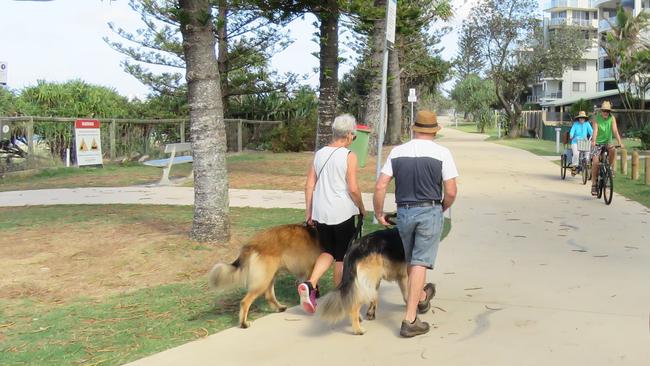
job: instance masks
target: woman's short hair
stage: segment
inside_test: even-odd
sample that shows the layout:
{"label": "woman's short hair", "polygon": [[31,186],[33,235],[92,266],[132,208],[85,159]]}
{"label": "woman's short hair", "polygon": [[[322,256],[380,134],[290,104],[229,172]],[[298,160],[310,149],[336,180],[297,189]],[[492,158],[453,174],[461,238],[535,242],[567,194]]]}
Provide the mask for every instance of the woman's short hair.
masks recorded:
{"label": "woman's short hair", "polygon": [[332,125],[332,129],[333,139],[341,139],[346,137],[350,132],[354,133],[356,129],[356,121],[355,117],[349,114],[344,114],[335,118],[335,119]]}

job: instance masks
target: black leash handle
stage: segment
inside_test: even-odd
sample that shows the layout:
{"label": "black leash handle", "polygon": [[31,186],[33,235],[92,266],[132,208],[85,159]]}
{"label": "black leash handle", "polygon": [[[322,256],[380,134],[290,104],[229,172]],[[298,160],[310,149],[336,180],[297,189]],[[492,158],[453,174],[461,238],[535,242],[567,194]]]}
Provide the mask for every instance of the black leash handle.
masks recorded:
{"label": "black leash handle", "polygon": [[386,214],[385,213],[384,218],[390,225],[395,226],[397,225],[395,221],[393,219],[397,217],[397,213],[389,213],[391,214]]}

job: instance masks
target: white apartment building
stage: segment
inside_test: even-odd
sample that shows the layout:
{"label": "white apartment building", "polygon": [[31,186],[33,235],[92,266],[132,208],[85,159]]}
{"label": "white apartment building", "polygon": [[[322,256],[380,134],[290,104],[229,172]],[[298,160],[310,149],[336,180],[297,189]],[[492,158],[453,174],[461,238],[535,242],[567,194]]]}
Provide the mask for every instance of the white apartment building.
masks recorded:
{"label": "white apartment building", "polygon": [[[625,8],[632,10],[632,14],[636,16],[642,11],[650,11],[650,0],[594,0],[593,5],[597,8],[599,21],[598,30],[601,37],[604,37],[604,34],[611,29],[611,25],[616,23],[616,15],[618,7],[622,5]],[[616,90],[617,86],[614,77],[614,65],[603,49],[600,47],[598,61],[598,91],[601,92],[612,90]]]}
{"label": "white apartment building", "polygon": [[591,42],[591,47],[584,52],[581,63],[566,70],[561,78],[543,77],[535,84],[531,86],[533,94],[528,97],[529,102],[539,103],[543,106],[548,106],[554,104],[558,101],[568,99],[575,100],[592,95],[599,91],[598,66],[599,60],[598,39],[599,21],[597,8],[593,6],[593,0],[549,0],[544,5],[545,18],[543,23],[545,34],[549,34],[559,28],[567,25],[579,27],[584,37]]}

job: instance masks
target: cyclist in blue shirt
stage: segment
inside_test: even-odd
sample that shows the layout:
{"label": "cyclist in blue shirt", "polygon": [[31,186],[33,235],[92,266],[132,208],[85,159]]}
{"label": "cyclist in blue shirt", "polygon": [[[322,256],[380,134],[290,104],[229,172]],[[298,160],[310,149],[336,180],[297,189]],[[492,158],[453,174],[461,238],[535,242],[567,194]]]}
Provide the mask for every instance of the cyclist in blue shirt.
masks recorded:
{"label": "cyclist in blue shirt", "polygon": [[570,138],[572,153],[573,151],[571,164],[572,168],[571,174],[575,176],[579,160],[579,153],[578,149],[577,144],[579,140],[588,139],[593,135],[593,129],[590,123],[586,123],[588,117],[584,111],[580,111],[578,115],[574,118],[574,122],[570,131]]}

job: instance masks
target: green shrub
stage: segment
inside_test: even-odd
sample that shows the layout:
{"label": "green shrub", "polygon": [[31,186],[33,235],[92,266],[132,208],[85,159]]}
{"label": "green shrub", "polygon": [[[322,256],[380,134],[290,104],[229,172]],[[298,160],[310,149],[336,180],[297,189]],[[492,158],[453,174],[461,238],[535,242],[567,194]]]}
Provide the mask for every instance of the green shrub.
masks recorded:
{"label": "green shrub", "polygon": [[477,119],[476,120],[477,128],[478,132],[483,133],[485,133],[485,129],[489,127],[494,120],[494,113],[491,109],[487,108],[482,108],[478,113]]}
{"label": "green shrub", "polygon": [[316,125],[314,122],[306,121],[291,121],[273,130],[270,135],[270,147],[273,152],[296,152],[314,149],[316,130]]}
{"label": "green shrub", "polygon": [[650,124],[647,124],[642,130],[636,131],[633,135],[641,140],[641,148],[644,150],[650,150]]}

